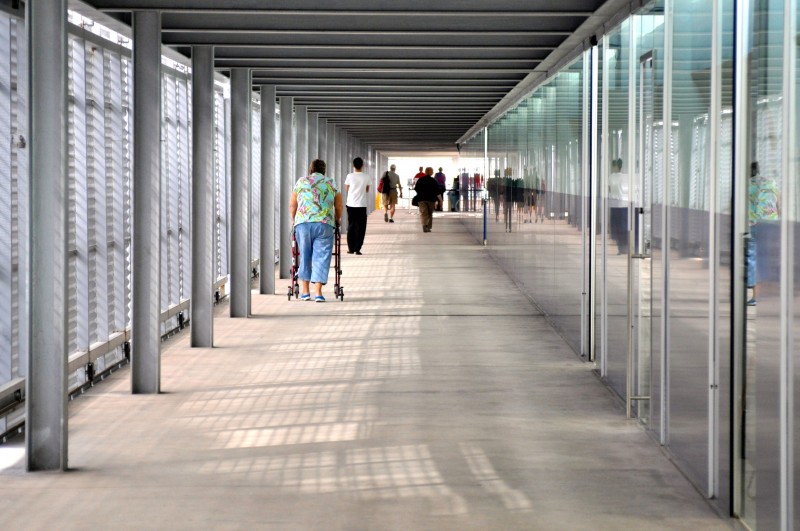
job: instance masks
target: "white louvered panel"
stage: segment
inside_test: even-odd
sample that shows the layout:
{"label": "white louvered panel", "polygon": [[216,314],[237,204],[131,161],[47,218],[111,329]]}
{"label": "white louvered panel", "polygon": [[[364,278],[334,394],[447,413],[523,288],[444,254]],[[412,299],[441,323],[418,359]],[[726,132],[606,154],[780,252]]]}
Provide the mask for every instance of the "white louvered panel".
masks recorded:
{"label": "white louvered panel", "polygon": [[191,293],[191,213],[190,209],[191,193],[191,84],[187,79],[180,79],[178,84],[179,92],[178,118],[179,144],[178,160],[179,164],[178,197],[178,214],[176,238],[178,246],[179,262],[177,269],[179,273],[179,282],[177,286],[177,304],[184,298],[189,298]]}
{"label": "white louvered panel", "polygon": [[27,92],[28,83],[26,74],[27,54],[25,24],[23,20],[12,17],[10,26],[11,68],[12,94],[11,92],[12,132],[17,142],[12,142],[11,163],[12,191],[12,348],[12,375],[16,377],[27,374],[28,324],[25,289],[28,277],[28,261],[29,199],[28,186],[29,182],[27,140],[29,138],[27,124],[28,117]]}
{"label": "white louvered panel", "polygon": [[69,59],[72,74],[70,81],[72,97],[69,103],[69,159],[70,163],[69,180],[69,222],[70,228],[69,293],[69,352],[87,349],[89,344],[88,329],[88,265],[87,261],[88,241],[86,153],[86,105],[85,64],[83,42],[74,38],[69,38]]}
{"label": "white louvered panel", "polygon": [[215,134],[214,155],[216,198],[215,204],[216,212],[216,269],[217,277],[227,276],[228,270],[227,207],[227,166],[225,100],[222,92],[216,92],[215,97]]}
{"label": "white louvered panel", "polygon": [[261,112],[260,104],[252,104],[251,135],[252,140],[251,147],[251,221],[250,225],[251,229],[251,260],[259,259],[260,253],[260,223],[261,201]]}
{"label": "white louvered panel", "polygon": [[89,246],[89,344],[107,339],[109,330],[108,263],[107,244],[108,246],[107,215],[105,140],[104,58],[103,49],[88,42],[86,46],[87,139],[88,220],[89,224],[88,238]]}
{"label": "white louvered panel", "polygon": [[[12,287],[12,203],[11,142],[0,142],[0,294],[10,294]],[[7,139],[11,137],[11,78],[10,43],[11,37],[9,16],[0,14],[0,138]],[[0,384],[10,381],[12,377],[12,298],[4,295],[0,297]]]}
{"label": "white louvered panel", "polygon": [[169,222],[168,218],[169,208],[169,179],[168,154],[174,147],[171,143],[171,133],[169,125],[170,118],[174,113],[174,99],[169,76],[162,74],[162,126],[161,137],[162,141],[161,154],[161,203],[160,207],[161,229],[160,242],[161,246],[160,267],[161,279],[160,284],[160,306],[163,312],[169,305],[169,243],[168,238]]}
{"label": "white louvered panel", "polygon": [[[277,199],[281,197],[280,192],[281,183],[280,172],[280,117],[276,116],[275,126],[276,128],[273,136],[276,140],[273,150],[274,174],[277,178],[274,179],[274,193],[273,197]],[[276,250],[276,260],[279,260],[280,232],[280,215],[281,207],[279,199],[274,201],[273,225],[274,227],[274,239]]]}
{"label": "white louvered panel", "polygon": [[104,117],[106,189],[107,265],[106,275],[108,288],[108,333],[124,329],[125,301],[125,279],[124,202],[125,198],[124,181],[125,176],[124,143],[125,130],[123,98],[123,85],[125,79],[120,58],[117,53],[105,49],[104,56]]}
{"label": "white louvered panel", "polygon": [[167,199],[169,207],[168,220],[169,266],[169,306],[179,303],[180,259],[178,230],[179,220],[180,170],[181,132],[179,120],[181,100],[180,80],[170,75],[170,88],[172,99],[169,121],[168,157],[169,165],[168,181],[169,191]]}
{"label": "white louvered panel", "polygon": [[131,200],[132,158],[132,118],[131,114],[132,102],[132,87],[133,81],[131,60],[124,56],[121,60],[123,76],[122,91],[123,116],[125,133],[122,137],[123,143],[123,218],[125,249],[124,274],[125,281],[124,286],[125,307],[124,314],[124,324],[126,328],[131,323],[131,300],[132,296],[131,273],[131,242],[132,210]]}

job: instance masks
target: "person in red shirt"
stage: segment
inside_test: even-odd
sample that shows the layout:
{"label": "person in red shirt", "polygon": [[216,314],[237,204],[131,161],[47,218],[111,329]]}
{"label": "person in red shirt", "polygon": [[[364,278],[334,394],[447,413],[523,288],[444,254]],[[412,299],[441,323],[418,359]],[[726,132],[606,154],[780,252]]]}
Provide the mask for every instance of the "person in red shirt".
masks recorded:
{"label": "person in red shirt", "polygon": [[423,167],[421,167],[423,166],[419,167],[419,171],[414,177],[414,184],[419,179],[426,176],[426,174]]}

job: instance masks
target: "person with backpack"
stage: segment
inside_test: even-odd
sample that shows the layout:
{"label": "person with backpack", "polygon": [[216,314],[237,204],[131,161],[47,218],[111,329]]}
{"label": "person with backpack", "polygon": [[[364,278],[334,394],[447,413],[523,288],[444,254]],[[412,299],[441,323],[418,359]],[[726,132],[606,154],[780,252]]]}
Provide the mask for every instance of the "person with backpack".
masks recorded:
{"label": "person with backpack", "polygon": [[396,167],[393,163],[383,175],[379,183],[379,187],[378,191],[382,194],[382,199],[385,212],[384,217],[385,222],[394,223],[394,218],[396,206],[398,199],[398,192],[401,199],[402,197],[402,188],[399,175],[395,171]]}
{"label": "person with backpack", "polygon": [[423,232],[431,232],[432,228],[432,219],[433,212],[437,204],[440,204],[442,200],[437,183],[433,177],[433,168],[429,167],[425,169],[425,176],[417,180],[414,188],[417,194],[416,199],[417,199]]}

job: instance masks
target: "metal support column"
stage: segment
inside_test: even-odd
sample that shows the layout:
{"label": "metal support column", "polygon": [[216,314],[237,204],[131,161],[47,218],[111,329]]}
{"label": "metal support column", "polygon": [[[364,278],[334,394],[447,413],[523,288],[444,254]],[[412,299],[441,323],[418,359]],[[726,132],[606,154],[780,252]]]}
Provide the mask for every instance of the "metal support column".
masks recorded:
{"label": "metal support column", "polygon": [[161,179],[160,170],[161,150],[161,25],[159,12],[148,11],[133,13],[133,62],[134,84],[133,135],[133,210],[136,214],[132,221],[132,323],[131,385],[133,393],[158,393],[160,389],[160,347],[161,343],[160,322],[160,245],[161,229],[160,223]]}
{"label": "metal support column", "polygon": [[336,155],[337,135],[337,130],[335,124],[330,121],[327,126],[325,160],[328,165],[328,174],[333,176],[333,172]]}
{"label": "metal support column", "polygon": [[213,319],[214,251],[215,184],[214,165],[214,51],[212,46],[193,46],[192,51],[192,221],[191,231],[192,251],[191,322],[191,347],[213,347]]}
{"label": "metal support column", "polygon": [[30,313],[29,326],[28,373],[26,379],[26,467],[28,471],[47,470],[66,470],[68,465],[67,364],[67,191],[67,28],[67,0],[38,0],[26,3],[29,69],[30,193],[30,278],[37,280],[27,285]]}
{"label": "metal support column", "polygon": [[250,216],[251,194],[250,172],[251,120],[251,94],[250,71],[245,68],[233,68],[231,72],[231,246],[231,266],[230,317],[247,317],[250,312],[250,240]]}
{"label": "metal support column", "polygon": [[291,233],[293,222],[289,210],[289,203],[294,184],[292,151],[293,143],[293,97],[283,95],[280,99],[280,115],[281,137],[280,144],[281,148],[280,169],[281,180],[280,193],[280,279],[288,279],[291,274]]}
{"label": "metal support column", "polygon": [[260,256],[261,271],[260,280],[260,294],[275,294],[275,277],[274,273],[275,255],[275,240],[274,236],[275,218],[275,182],[276,174],[275,170],[276,118],[276,86],[261,86],[261,187]]}
{"label": "metal support column", "polygon": [[320,118],[318,122],[318,157],[327,162],[327,135],[328,123],[326,119]]}
{"label": "metal support column", "polygon": [[318,146],[319,130],[319,113],[310,112],[308,115],[308,165],[310,166],[311,161],[320,158],[320,154]]}
{"label": "metal support column", "polygon": [[299,105],[295,107],[296,126],[295,169],[295,179],[308,174],[309,161],[308,158],[308,114],[306,106]]}

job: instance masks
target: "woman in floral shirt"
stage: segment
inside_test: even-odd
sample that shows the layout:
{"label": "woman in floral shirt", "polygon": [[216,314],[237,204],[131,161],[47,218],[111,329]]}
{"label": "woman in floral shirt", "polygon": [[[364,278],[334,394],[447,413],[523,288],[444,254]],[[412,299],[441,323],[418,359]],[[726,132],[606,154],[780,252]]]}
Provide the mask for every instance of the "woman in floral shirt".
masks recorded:
{"label": "woman in floral shirt", "polygon": [[746,303],[750,306],[755,306],[757,302],[757,285],[762,276],[763,270],[768,268],[762,265],[770,260],[770,252],[766,247],[780,229],[776,223],[780,220],[780,189],[775,180],[761,175],[758,162],[752,162],[749,186],[749,214],[750,234],[745,251],[747,262],[747,287],[752,290],[752,295]]}
{"label": "woman in floral shirt", "polygon": [[315,302],[325,302],[321,287],[327,283],[334,240],[334,228],[340,224],[342,212],[342,198],[333,179],[325,176],[326,164],[321,160],[314,160],[311,164],[310,175],[300,178],[295,185],[290,201],[290,212],[294,222],[295,236],[299,251],[298,279],[301,285],[301,300],[311,300],[310,283],[315,283]]}

